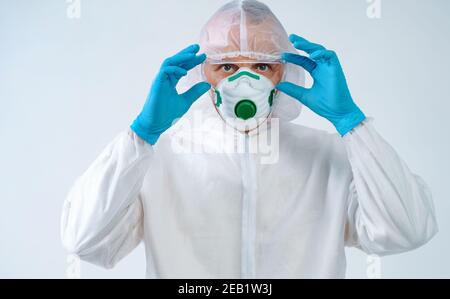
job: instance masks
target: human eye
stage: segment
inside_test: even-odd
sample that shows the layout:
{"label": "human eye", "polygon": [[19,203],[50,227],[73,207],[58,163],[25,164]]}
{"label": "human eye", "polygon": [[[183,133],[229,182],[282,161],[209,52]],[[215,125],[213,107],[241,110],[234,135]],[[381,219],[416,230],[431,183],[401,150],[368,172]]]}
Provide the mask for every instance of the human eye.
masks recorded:
{"label": "human eye", "polygon": [[236,66],[235,66],[231,64],[224,64],[226,65],[222,65],[221,69],[225,72],[230,73],[236,70]]}
{"label": "human eye", "polygon": [[256,70],[262,72],[266,72],[270,70],[271,69],[269,65],[267,64],[256,64],[255,66]]}

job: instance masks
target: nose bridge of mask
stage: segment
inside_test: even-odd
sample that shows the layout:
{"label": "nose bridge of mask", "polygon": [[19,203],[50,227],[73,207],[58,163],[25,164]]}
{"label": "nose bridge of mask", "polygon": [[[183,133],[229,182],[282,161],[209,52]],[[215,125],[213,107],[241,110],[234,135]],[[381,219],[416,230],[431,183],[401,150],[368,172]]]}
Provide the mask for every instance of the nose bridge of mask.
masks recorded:
{"label": "nose bridge of mask", "polygon": [[[252,72],[247,68],[241,68],[241,69],[238,73],[231,76],[226,79],[230,82],[231,82],[235,81],[242,77],[246,78],[250,78],[256,80],[261,80],[261,76]],[[241,80],[243,80],[242,78]]]}
{"label": "nose bridge of mask", "polygon": [[[216,94],[216,105],[221,112],[227,117],[233,116],[243,120],[247,120],[256,116],[257,112],[262,112],[272,107],[274,90],[271,81],[267,78],[262,78],[263,76],[256,73],[245,67],[240,69],[237,73],[226,78],[220,82],[215,92]],[[261,102],[261,97],[253,98],[252,96],[248,96],[249,94],[260,95],[268,94],[265,101],[269,102],[265,105]],[[224,101],[230,101],[227,108],[224,112],[222,108]],[[227,96],[232,96],[232,99],[228,99]],[[244,93],[239,96],[239,92]],[[267,105],[267,109],[263,107]]]}
{"label": "nose bridge of mask", "polygon": [[215,104],[219,107],[223,102],[224,95],[223,94],[224,92],[232,94],[234,98],[240,91],[245,98],[245,94],[249,94],[260,93],[268,88],[268,85],[272,85],[272,82],[267,78],[259,74],[254,72],[250,69],[246,67],[241,67],[238,72],[226,78],[219,82],[217,86],[214,90],[216,97],[217,103]]}

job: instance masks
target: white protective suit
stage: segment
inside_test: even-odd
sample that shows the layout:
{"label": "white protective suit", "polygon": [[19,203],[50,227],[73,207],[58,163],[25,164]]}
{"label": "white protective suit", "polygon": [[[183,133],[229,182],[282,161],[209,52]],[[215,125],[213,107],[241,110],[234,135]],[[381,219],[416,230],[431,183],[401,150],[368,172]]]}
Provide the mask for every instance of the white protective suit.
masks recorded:
{"label": "white protective suit", "polygon": [[[400,253],[422,246],[438,231],[430,191],[420,177],[413,174],[393,149],[375,130],[369,119],[344,137],[296,125],[290,122],[301,112],[298,102],[286,96],[279,96],[273,116],[279,119],[279,155],[275,163],[260,163],[263,153],[250,151],[248,146],[257,140],[259,133],[245,134],[216,128],[205,122],[197,122],[184,128],[181,121],[162,136],[154,147],[141,140],[129,129],[115,139],[73,186],[63,208],[62,225],[63,242],[68,251],[89,262],[108,268],[112,267],[144,240],[149,278],[343,278],[346,270],[345,246],[356,247],[369,254],[383,255]],[[282,51],[294,52],[282,26],[266,6],[256,1],[237,1],[226,5],[208,22],[202,33],[200,45],[209,58],[219,59],[241,55],[265,60],[278,58]],[[195,103],[184,119],[191,120],[199,113],[222,122],[214,108],[209,95],[205,95]],[[244,142],[245,152],[221,152],[224,142]],[[301,83],[302,75],[298,67],[288,66],[286,76],[288,81]],[[200,144],[207,152],[180,152],[180,148],[191,148]],[[174,147],[174,137],[179,141],[179,147]]]}

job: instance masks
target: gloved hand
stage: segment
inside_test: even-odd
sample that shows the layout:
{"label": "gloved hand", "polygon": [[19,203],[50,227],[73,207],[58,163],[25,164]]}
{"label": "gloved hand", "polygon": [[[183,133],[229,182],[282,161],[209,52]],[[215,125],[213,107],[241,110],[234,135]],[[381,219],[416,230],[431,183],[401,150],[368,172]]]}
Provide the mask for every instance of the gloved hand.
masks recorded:
{"label": "gloved hand", "polygon": [[283,59],[288,62],[298,65],[302,67],[309,72],[314,80],[313,86],[309,89],[304,88],[288,82],[281,82],[276,88],[281,91],[298,100],[317,114],[327,119],[334,125],[341,136],[345,135],[367,118],[354,102],[349,91],[343,71],[336,53],[326,49],[320,45],[312,43],[303,38],[296,35],[291,35],[290,40],[296,48],[309,54],[309,58],[301,55],[286,53],[283,54]]}
{"label": "gloved hand", "polygon": [[155,145],[161,134],[171,127],[174,120],[182,117],[189,109],[193,103],[211,88],[210,84],[203,82],[196,84],[189,90],[182,94],[177,94],[176,85],[183,76],[187,75],[187,71],[204,62],[206,58],[206,54],[196,55],[199,50],[199,45],[191,45],[174,56],[164,61],[158,74],[154,81],[142,111],[131,126],[131,129],[140,137],[152,145]]}

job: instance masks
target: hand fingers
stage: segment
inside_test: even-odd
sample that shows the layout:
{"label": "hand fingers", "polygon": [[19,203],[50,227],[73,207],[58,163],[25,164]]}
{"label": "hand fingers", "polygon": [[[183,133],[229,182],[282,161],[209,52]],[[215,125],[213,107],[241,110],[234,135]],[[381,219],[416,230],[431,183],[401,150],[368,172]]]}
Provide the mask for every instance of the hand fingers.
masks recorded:
{"label": "hand fingers", "polygon": [[276,89],[298,100],[307,106],[305,94],[309,91],[305,88],[294,84],[289,82],[282,82],[276,86]]}
{"label": "hand fingers", "polygon": [[172,57],[165,60],[163,64],[163,67],[172,66],[177,66],[183,68],[188,71],[192,69],[196,66],[202,63],[206,60],[206,54],[196,55],[192,53],[185,54],[187,53],[183,54],[178,54]]}
{"label": "hand fingers", "polygon": [[187,70],[188,71],[192,69],[198,65],[202,64],[206,59],[206,54],[200,54],[202,55],[198,55],[193,58],[182,63],[179,66]]}
{"label": "hand fingers", "polygon": [[209,90],[210,90],[211,86],[209,83],[205,82],[201,82],[195,85],[190,89],[182,95],[188,102],[192,104],[194,102]]}
{"label": "hand fingers", "polygon": [[309,54],[310,54],[319,50],[325,50],[325,47],[319,44],[317,44],[310,42],[302,37],[301,37],[297,35],[293,34],[289,36],[290,41],[291,41],[296,49],[301,50]]}
{"label": "hand fingers", "polygon": [[163,64],[165,66],[171,66],[175,65],[178,66],[185,61],[193,59],[199,51],[200,47],[198,44],[193,44],[182,50],[173,56],[165,60]]}
{"label": "hand fingers", "polygon": [[164,67],[161,69],[161,73],[168,76],[174,77],[177,81],[182,77],[187,75],[187,71],[185,69],[175,66],[166,66],[168,67]]}
{"label": "hand fingers", "polygon": [[169,58],[166,59],[163,63],[163,67],[166,66],[179,66],[183,63],[187,61],[189,61],[195,58],[197,56],[193,53],[185,53],[181,54],[178,54]]}
{"label": "hand fingers", "polygon": [[297,65],[302,67],[308,72],[311,74],[317,66],[317,63],[315,62],[311,59],[307,57],[300,55],[289,53],[285,53],[282,55],[282,59],[286,61]]}
{"label": "hand fingers", "polygon": [[336,53],[334,51],[328,50],[320,50],[311,54],[310,57],[312,60],[316,60],[327,59],[327,60],[332,59],[337,57]]}
{"label": "hand fingers", "polygon": [[175,56],[179,54],[190,54],[188,53],[194,54],[198,53],[199,49],[200,51],[200,46],[197,44],[193,44],[189,46],[177,53]]}

